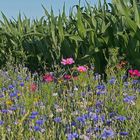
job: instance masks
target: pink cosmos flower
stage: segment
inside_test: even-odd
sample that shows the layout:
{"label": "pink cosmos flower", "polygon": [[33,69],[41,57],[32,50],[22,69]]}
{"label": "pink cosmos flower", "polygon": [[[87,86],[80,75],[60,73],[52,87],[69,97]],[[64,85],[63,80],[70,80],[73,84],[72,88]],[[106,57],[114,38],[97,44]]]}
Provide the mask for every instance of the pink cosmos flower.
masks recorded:
{"label": "pink cosmos flower", "polygon": [[65,59],[62,59],[61,64],[66,65],[70,65],[74,63],[74,62],[73,58],[69,58]]}
{"label": "pink cosmos flower", "polygon": [[85,66],[78,66],[77,69],[79,72],[86,72],[87,71],[87,67]]}
{"label": "pink cosmos flower", "polygon": [[52,82],[54,79],[52,75],[50,74],[45,74],[43,77],[43,81],[48,82]]}

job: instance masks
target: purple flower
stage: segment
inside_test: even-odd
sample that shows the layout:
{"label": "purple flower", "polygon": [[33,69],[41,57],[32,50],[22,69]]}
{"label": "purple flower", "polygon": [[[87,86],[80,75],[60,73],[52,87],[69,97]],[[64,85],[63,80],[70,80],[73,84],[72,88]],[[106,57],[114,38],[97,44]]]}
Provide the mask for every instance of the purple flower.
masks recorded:
{"label": "purple flower", "polygon": [[10,97],[16,97],[17,95],[17,93],[15,92],[11,93],[10,92]]}
{"label": "purple flower", "polygon": [[4,124],[4,121],[0,120],[0,126]]}
{"label": "purple flower", "polygon": [[34,126],[34,131],[40,131],[42,129],[38,126]]}
{"label": "purple flower", "polygon": [[38,115],[38,112],[34,111],[30,114],[33,115]]}
{"label": "purple flower", "polygon": [[4,87],[2,87],[2,91],[6,91],[7,89]]}
{"label": "purple flower", "polygon": [[105,85],[100,85],[96,86],[96,89],[101,90],[105,90]]}
{"label": "purple flower", "polygon": [[111,129],[106,129],[106,127],[103,131],[102,135],[101,136],[102,139],[113,138],[115,134],[113,130]]}
{"label": "purple flower", "polygon": [[134,103],[135,97],[136,96],[126,96],[123,100],[124,102],[129,103]]}
{"label": "purple flower", "polygon": [[92,128],[88,128],[86,131],[86,133],[92,133],[94,129]]}
{"label": "purple flower", "polygon": [[70,134],[68,134],[68,136],[67,140],[73,140],[73,136],[70,132]]}
{"label": "purple flower", "polygon": [[41,125],[45,124],[44,123],[44,121],[42,120],[38,120],[37,119],[36,124]]}
{"label": "purple flower", "polygon": [[18,108],[13,106],[12,106],[10,109],[10,110],[14,111]]}
{"label": "purple flower", "polygon": [[12,84],[8,86],[9,89],[13,89],[14,87]]}
{"label": "purple flower", "polygon": [[86,119],[84,118],[86,117],[80,116],[76,118],[77,120],[78,121],[82,123],[85,123]]}
{"label": "purple flower", "polygon": [[95,132],[100,130],[100,128],[99,127],[95,127],[94,130]]}
{"label": "purple flower", "polygon": [[103,123],[105,120],[105,115],[101,115],[101,119]]}
{"label": "purple flower", "polygon": [[79,137],[79,135],[75,132],[73,133],[68,134],[68,136],[67,140],[74,140],[74,139]]}
{"label": "purple flower", "polygon": [[55,119],[54,117],[54,121],[57,123],[60,123],[61,122],[61,118],[60,117],[56,117]]}
{"label": "purple flower", "polygon": [[24,86],[24,82],[21,82],[20,85],[22,88]]}
{"label": "purple flower", "polygon": [[20,82],[22,79],[23,78],[19,75],[18,74],[17,78]]}
{"label": "purple flower", "polygon": [[30,78],[28,75],[25,80],[28,81]]}
{"label": "purple flower", "polygon": [[78,138],[80,136],[75,132],[71,135],[73,135],[73,138]]}
{"label": "purple flower", "polygon": [[76,126],[76,122],[71,122],[71,126]]}
{"label": "purple flower", "polygon": [[110,84],[115,84],[116,81],[115,77],[112,77],[109,81]]}
{"label": "purple flower", "polygon": [[109,113],[110,118],[111,118],[117,115],[115,112],[110,112],[112,113]]}
{"label": "purple flower", "polygon": [[118,116],[116,119],[123,122],[124,121],[127,119],[125,116]]}
{"label": "purple flower", "polygon": [[91,119],[95,122],[98,122],[99,118],[97,114],[93,114]]}
{"label": "purple flower", "polygon": [[4,94],[0,94],[0,98],[3,98],[4,96]]}
{"label": "purple flower", "polygon": [[0,111],[3,113],[8,113],[8,110],[4,109]]}
{"label": "purple flower", "polygon": [[126,136],[130,133],[126,132],[120,132],[119,134],[122,136]]}
{"label": "purple flower", "polygon": [[107,120],[106,123],[108,125],[109,125],[113,122],[111,120]]}
{"label": "purple flower", "polygon": [[35,119],[36,117],[36,115],[32,115],[28,117],[31,119]]}
{"label": "purple flower", "polygon": [[133,79],[132,84],[136,84],[140,81],[138,80],[134,80]]}
{"label": "purple flower", "polygon": [[102,101],[96,101],[96,105],[95,103],[96,107],[101,107],[103,103]]}

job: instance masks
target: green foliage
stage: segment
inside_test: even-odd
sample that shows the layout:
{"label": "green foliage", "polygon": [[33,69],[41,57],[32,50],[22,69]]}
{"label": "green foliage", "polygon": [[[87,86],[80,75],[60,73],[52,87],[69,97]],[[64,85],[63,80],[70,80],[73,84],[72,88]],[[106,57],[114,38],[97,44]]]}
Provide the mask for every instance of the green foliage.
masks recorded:
{"label": "green foliage", "polygon": [[75,5],[70,12],[69,16],[66,16],[65,9],[65,4],[62,12],[57,16],[54,15],[53,10],[49,13],[43,5],[45,16],[39,19],[35,19],[32,21],[25,16],[22,19],[20,13],[16,20],[10,20],[2,13],[3,20],[0,23],[0,65],[1,67],[5,65],[7,61],[13,62],[14,64],[18,64],[23,63],[27,66],[33,71],[38,70],[36,71],[42,70],[46,67],[50,68],[50,70],[54,69],[56,64],[60,64],[61,58],[70,57],[74,58],[78,64],[87,64],[91,61],[94,61],[96,69],[96,71],[100,73],[104,72],[110,55],[110,49],[115,48],[119,48],[118,55],[119,57],[125,54],[125,59],[130,62],[131,65],[137,68],[140,68],[140,36],[139,38],[140,30],[140,8],[134,0],[129,0],[125,2],[121,0],[113,0],[112,4],[105,1],[102,5],[100,0],[97,6],[92,6],[88,3],[84,8],[79,5]]}

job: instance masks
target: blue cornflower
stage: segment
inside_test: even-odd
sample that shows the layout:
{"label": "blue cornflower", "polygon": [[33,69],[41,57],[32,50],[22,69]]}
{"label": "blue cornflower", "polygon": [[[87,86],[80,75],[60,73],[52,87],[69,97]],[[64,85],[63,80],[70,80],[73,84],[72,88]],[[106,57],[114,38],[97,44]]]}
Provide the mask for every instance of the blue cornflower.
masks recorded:
{"label": "blue cornflower", "polygon": [[95,127],[94,130],[96,132],[100,130],[100,128],[99,127]]}
{"label": "blue cornflower", "polygon": [[18,74],[17,78],[20,82],[22,79],[23,78],[19,75]]}
{"label": "blue cornflower", "polygon": [[122,136],[126,136],[130,133],[126,132],[120,132],[119,134]]}
{"label": "blue cornflower", "polygon": [[116,81],[115,77],[112,77],[109,81],[110,84],[115,84]]}
{"label": "blue cornflower", "polygon": [[68,134],[68,136],[67,140],[73,140],[73,136],[70,132],[70,134]]}
{"label": "blue cornflower", "polygon": [[101,107],[103,103],[102,101],[96,101],[96,105],[95,103],[96,107]]}
{"label": "blue cornflower", "polygon": [[4,109],[0,111],[3,113],[8,113],[8,110]]}
{"label": "blue cornflower", "polygon": [[24,82],[21,82],[20,85],[22,88],[24,86]]}
{"label": "blue cornflower", "polygon": [[14,87],[12,84],[8,86],[9,89],[13,89]]}
{"label": "blue cornflower", "polygon": [[73,133],[68,134],[68,136],[67,140],[74,140],[74,139],[79,137],[79,135],[75,132]]}
{"label": "blue cornflower", "polygon": [[95,87],[99,90],[104,90],[105,89],[105,85],[99,85]]}
{"label": "blue cornflower", "polygon": [[8,88],[2,87],[2,91],[6,91],[7,89]]}
{"label": "blue cornflower", "polygon": [[76,118],[76,120],[82,123],[85,123],[86,119],[84,118],[86,117],[80,116]]}
{"label": "blue cornflower", "polygon": [[111,120],[107,120],[106,123],[108,125],[109,125],[113,122]]}
{"label": "blue cornflower", "polygon": [[95,114],[93,115],[93,119],[96,123],[99,119],[99,118],[97,114]]}
{"label": "blue cornflower", "polygon": [[36,124],[41,125],[42,125],[44,124],[44,120],[38,120],[37,119]]}
{"label": "blue cornflower", "polygon": [[116,112],[113,112],[109,113],[110,118],[111,118],[117,115]]}
{"label": "blue cornflower", "polygon": [[123,100],[124,102],[129,103],[134,103],[135,97],[136,96],[126,96]]}
{"label": "blue cornflower", "polygon": [[76,122],[71,122],[71,126],[76,126]]}
{"label": "blue cornflower", "polygon": [[56,117],[55,119],[54,117],[54,121],[57,123],[60,123],[61,122],[61,118],[60,117]]}
{"label": "blue cornflower", "polygon": [[140,81],[138,80],[134,80],[133,79],[132,84],[136,84]]}
{"label": "blue cornflower", "polygon": [[3,125],[4,123],[4,121],[0,120],[0,125]]}
{"label": "blue cornflower", "polygon": [[94,108],[90,107],[88,108],[87,109],[88,113],[92,112],[94,110],[92,109]]}
{"label": "blue cornflower", "polygon": [[75,132],[72,134],[74,138],[78,138],[80,136]]}
{"label": "blue cornflower", "polygon": [[129,76],[125,75],[124,75],[120,78],[123,80],[124,80]]}
{"label": "blue cornflower", "polygon": [[38,115],[38,112],[34,111],[30,114],[33,115]]}
{"label": "blue cornflower", "polygon": [[31,119],[35,119],[36,117],[36,115],[32,115],[28,117]]}
{"label": "blue cornflower", "polygon": [[16,97],[17,95],[17,93],[15,92],[11,93],[10,92],[10,97]]}
{"label": "blue cornflower", "polygon": [[4,96],[4,94],[0,94],[0,98],[3,98]]}
{"label": "blue cornflower", "polygon": [[105,120],[105,115],[101,115],[101,119],[103,123]]}
{"label": "blue cornflower", "polygon": [[86,94],[87,93],[83,92],[82,91],[81,96],[85,97],[83,96],[86,96]]}
{"label": "blue cornflower", "polygon": [[28,81],[30,78],[28,75],[25,80]]}
{"label": "blue cornflower", "polygon": [[127,119],[125,116],[118,116],[116,119],[123,122],[124,121]]}
{"label": "blue cornflower", "polygon": [[34,131],[40,131],[42,129],[38,126],[34,126]]}
{"label": "blue cornflower", "polygon": [[101,111],[100,107],[99,109],[98,107],[95,111],[96,113],[100,113]]}
{"label": "blue cornflower", "polygon": [[99,118],[97,114],[94,113],[91,117],[91,118],[94,122],[98,122]]}
{"label": "blue cornflower", "polygon": [[84,118],[87,119],[89,118],[89,115],[87,114],[85,114],[81,116]]}
{"label": "blue cornflower", "polygon": [[10,109],[10,110],[14,111],[18,108],[13,106],[12,106]]}
{"label": "blue cornflower", "polygon": [[93,132],[93,128],[88,128],[86,131],[86,133],[90,133]]}
{"label": "blue cornflower", "polygon": [[106,127],[103,131],[102,135],[101,136],[102,139],[113,138],[115,134],[113,130],[111,129],[106,129]]}

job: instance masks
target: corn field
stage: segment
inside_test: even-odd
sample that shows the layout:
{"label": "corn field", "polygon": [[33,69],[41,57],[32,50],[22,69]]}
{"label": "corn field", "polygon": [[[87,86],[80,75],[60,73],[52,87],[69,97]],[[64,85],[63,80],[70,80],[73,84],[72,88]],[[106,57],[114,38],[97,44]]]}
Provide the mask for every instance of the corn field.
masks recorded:
{"label": "corn field", "polygon": [[[68,17],[66,14],[65,9],[65,4],[63,7],[63,11],[56,16],[55,16],[52,8],[50,13],[42,6],[44,10],[46,16],[39,19],[32,20],[24,16],[24,18],[21,18],[21,14],[19,14],[18,18],[13,20],[9,19],[2,13],[3,20],[0,21],[0,66],[3,68],[8,61],[18,64],[23,63],[27,66],[33,71],[38,70],[38,71],[43,69],[47,66],[50,70],[55,69],[55,66],[60,64],[60,58],[73,57],[78,64],[88,64],[92,62],[95,64],[96,70],[100,73],[104,72],[107,66],[109,61],[112,57],[112,52],[116,52],[116,56],[118,61],[122,60],[120,59],[126,60],[135,68],[140,68],[140,7],[138,3],[134,0],[129,0],[125,1],[119,0],[112,0],[112,3],[108,3],[104,0],[102,5],[100,0],[99,1],[97,6],[91,6],[88,2],[84,8],[79,5],[74,5]],[[113,64],[117,63],[115,59]]]}

